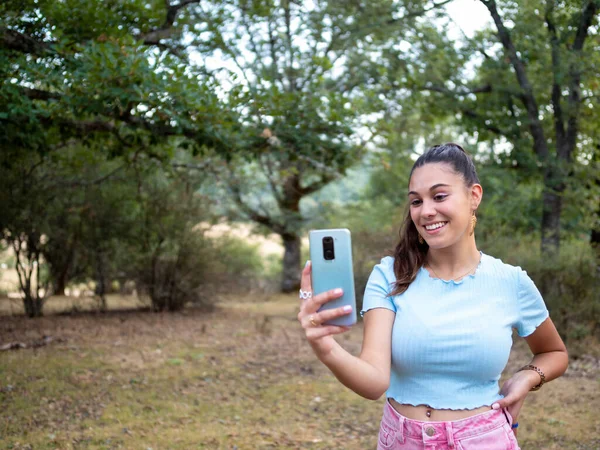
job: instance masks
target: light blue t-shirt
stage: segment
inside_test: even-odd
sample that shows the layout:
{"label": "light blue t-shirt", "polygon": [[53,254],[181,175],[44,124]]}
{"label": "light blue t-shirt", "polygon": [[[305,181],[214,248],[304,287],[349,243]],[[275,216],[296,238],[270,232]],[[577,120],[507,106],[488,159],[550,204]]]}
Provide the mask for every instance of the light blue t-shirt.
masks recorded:
{"label": "light blue t-shirt", "polygon": [[372,308],[385,308],[396,312],[392,334],[392,362],[390,386],[385,394],[402,404],[427,405],[437,409],[471,409],[491,404],[501,398],[498,381],[507,363],[512,344],[512,328],[516,328],[519,335],[524,337],[530,335],[550,315],[539,292],[525,271],[481,252],[481,259],[475,273],[456,282],[433,278],[425,268],[420,268],[416,278],[402,294],[388,297],[396,280],[393,269],[394,257],[385,257],[375,266],[366,286],[361,315]]}

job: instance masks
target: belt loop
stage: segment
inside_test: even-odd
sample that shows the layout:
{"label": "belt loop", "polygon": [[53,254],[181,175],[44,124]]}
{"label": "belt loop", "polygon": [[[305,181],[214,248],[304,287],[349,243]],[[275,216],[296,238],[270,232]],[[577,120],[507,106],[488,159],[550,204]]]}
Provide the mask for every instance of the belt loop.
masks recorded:
{"label": "belt loop", "polygon": [[404,425],[405,417],[401,415],[400,414],[399,421],[399,428],[397,432],[396,436],[398,440],[401,444],[404,444],[405,439],[404,438]]}
{"label": "belt loop", "polygon": [[452,422],[446,422],[446,429],[448,444],[449,448],[454,448],[455,446],[454,437],[453,435]]}

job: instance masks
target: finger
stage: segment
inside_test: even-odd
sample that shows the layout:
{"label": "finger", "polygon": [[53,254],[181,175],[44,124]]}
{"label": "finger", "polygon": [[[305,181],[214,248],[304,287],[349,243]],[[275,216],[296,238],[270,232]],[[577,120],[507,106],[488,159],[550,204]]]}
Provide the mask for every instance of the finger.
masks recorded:
{"label": "finger", "polygon": [[312,264],[310,260],[307,260],[307,261],[302,271],[301,276],[301,289],[304,291],[308,291],[312,292],[312,283],[311,278]]}
{"label": "finger", "polygon": [[492,409],[498,410],[499,409],[506,408],[514,403],[520,399],[515,395],[509,394],[507,396],[497,401],[493,404],[492,405]]}
{"label": "finger", "polygon": [[312,328],[316,328],[320,326],[321,325],[321,321],[319,319],[318,314],[303,314],[301,310],[298,316],[300,316],[298,318],[301,323],[302,327],[307,330]]}
{"label": "finger", "polygon": [[343,290],[340,288],[336,288],[322,293],[302,302],[300,306],[300,311],[299,316],[308,315],[316,313],[320,308],[324,304],[330,301],[338,298],[343,296]]}
{"label": "finger", "polygon": [[335,335],[343,333],[351,329],[349,327],[343,326],[327,325],[329,326],[313,327],[306,331],[308,340],[316,340],[329,335]]}
{"label": "finger", "polygon": [[311,302],[317,309],[326,303],[333,300],[343,296],[343,291],[340,287],[335,289],[332,289],[312,297]]}
{"label": "finger", "polygon": [[305,329],[317,327],[326,322],[334,319],[340,317],[350,314],[352,311],[352,307],[349,305],[344,305],[344,306],[337,308],[329,310],[325,310],[318,313],[308,314],[302,310],[298,314],[298,319],[302,325]]}
{"label": "finger", "polygon": [[316,323],[321,324],[336,318],[344,316],[350,314],[353,308],[349,305],[346,305],[341,307],[322,311],[318,313],[311,315]]}

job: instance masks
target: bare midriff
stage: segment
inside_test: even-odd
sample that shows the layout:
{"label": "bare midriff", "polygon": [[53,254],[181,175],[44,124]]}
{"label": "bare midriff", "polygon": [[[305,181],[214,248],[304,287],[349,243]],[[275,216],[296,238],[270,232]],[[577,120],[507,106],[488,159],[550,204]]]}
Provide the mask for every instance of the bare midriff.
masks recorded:
{"label": "bare midriff", "polygon": [[389,397],[389,402],[394,409],[403,416],[413,420],[424,421],[453,421],[466,418],[489,411],[492,408],[489,406],[484,406],[474,409],[451,410],[449,409],[438,409],[432,408],[426,405],[417,405],[401,404]]}

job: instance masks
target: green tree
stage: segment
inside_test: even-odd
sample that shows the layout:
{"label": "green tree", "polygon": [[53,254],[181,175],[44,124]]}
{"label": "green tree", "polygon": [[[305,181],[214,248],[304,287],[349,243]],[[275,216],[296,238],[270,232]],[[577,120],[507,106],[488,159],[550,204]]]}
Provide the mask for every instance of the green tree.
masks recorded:
{"label": "green tree", "polygon": [[29,317],[41,316],[44,302],[50,292],[50,285],[49,280],[43,270],[43,252],[49,229],[49,225],[45,211],[46,205],[54,200],[52,193],[45,189],[43,184],[39,182],[43,177],[39,162],[32,160],[31,155],[8,155],[0,152],[0,166],[8,165],[7,158],[10,158],[11,171],[2,173],[0,180],[0,222],[3,238],[13,250],[15,255],[15,266],[18,276],[19,286],[23,296],[23,304],[25,312]]}
{"label": "green tree", "polygon": [[[75,141],[84,142],[94,139],[104,139],[103,151],[110,155],[139,153],[176,135],[187,138],[181,143],[197,148],[207,145],[226,151],[229,147],[220,140],[219,127],[229,126],[224,114],[218,112],[219,102],[203,67],[190,67],[184,43],[184,32],[191,28],[189,10],[201,2],[185,0],[175,4],[163,0],[148,1],[114,2],[70,0],[64,2],[46,1],[9,1],[0,4],[0,99],[0,132],[3,136],[2,151],[11,152],[34,151],[44,154],[71,144]],[[162,158],[169,155],[157,154]]]}
{"label": "green tree", "polygon": [[366,142],[374,135],[369,126],[374,122],[367,116],[380,106],[368,89],[380,51],[369,36],[392,31],[401,35],[410,24],[410,20],[440,5],[428,2],[416,9],[412,3],[403,4],[391,1],[371,2],[367,8],[360,4],[339,2],[318,2],[310,5],[286,0],[263,2],[241,0],[215,4],[202,10],[199,21],[205,24],[205,33],[209,38],[198,44],[199,53],[218,56],[227,63],[231,88],[223,95],[227,104],[236,112],[242,125],[233,138],[242,158],[254,158],[248,165],[239,159],[227,160],[215,173],[227,188],[237,208],[238,214],[280,235],[284,246],[282,290],[288,292],[299,288],[300,258],[300,232],[307,223],[301,209],[302,200],[341,176],[364,155]]}
{"label": "green tree", "polygon": [[[587,210],[596,211],[598,207],[597,189],[582,188],[580,180],[597,173],[598,167],[593,162],[597,149],[592,145],[597,134],[598,110],[593,103],[598,91],[598,42],[597,21],[600,4],[597,0],[578,2],[535,2],[480,0],[488,9],[496,30],[484,30],[472,38],[455,40],[448,37],[449,22],[440,29],[424,24],[410,42],[410,49],[399,52],[387,61],[389,78],[380,84],[407,89],[419,98],[426,114],[457,117],[457,122],[480,142],[490,142],[486,153],[478,156],[490,163],[519,169],[522,179],[529,177],[539,181],[543,186],[540,211],[541,247],[545,255],[556,254],[560,248],[561,216],[577,214],[573,208],[565,208],[565,198],[573,199],[579,206],[577,213]],[[590,213],[585,213],[580,223],[591,227]],[[500,151],[502,142],[506,150]]]}
{"label": "green tree", "polygon": [[[191,27],[189,11],[200,1],[148,1],[114,2],[68,0],[64,1],[11,1],[0,4],[0,154],[0,184],[7,197],[0,220],[0,233],[18,248],[25,296],[28,315],[40,315],[44,299],[53,289],[60,293],[70,278],[81,276],[87,270],[84,261],[76,262],[76,256],[86,255],[83,234],[99,245],[95,249],[98,286],[102,286],[106,264],[106,233],[115,232],[114,227],[84,227],[86,190],[107,180],[125,165],[153,161],[159,165],[171,162],[177,145],[195,152],[207,145],[217,151],[228,152],[232,147],[221,139],[223,129],[234,125],[215,94],[215,88],[203,67],[189,67],[184,34]],[[47,289],[34,288],[32,277],[45,275],[33,266],[48,268]],[[97,231],[95,239],[89,231]]]}

